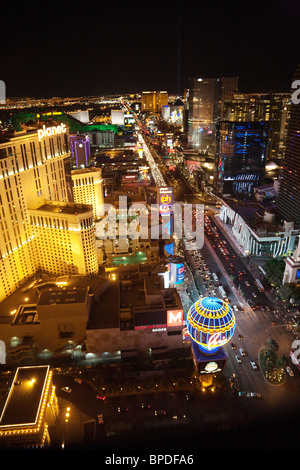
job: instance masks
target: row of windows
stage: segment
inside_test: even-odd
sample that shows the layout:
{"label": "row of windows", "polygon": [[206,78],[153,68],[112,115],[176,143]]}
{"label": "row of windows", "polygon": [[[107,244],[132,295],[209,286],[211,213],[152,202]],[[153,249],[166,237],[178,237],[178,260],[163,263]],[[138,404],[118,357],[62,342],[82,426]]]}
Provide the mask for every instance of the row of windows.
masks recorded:
{"label": "row of windows", "polygon": [[68,230],[68,221],[64,219],[60,219],[44,216],[34,215],[30,215],[30,224],[32,225],[36,225],[44,227],[53,228],[57,228],[65,230]]}
{"label": "row of windows", "polygon": [[[49,140],[45,139],[41,142],[39,142],[37,148],[35,140],[31,140],[28,147],[27,142],[20,143],[20,153],[23,165],[23,170],[27,170],[32,166],[37,168],[39,160],[42,164],[46,160],[54,157],[57,155],[62,155],[69,152],[68,134],[63,135],[65,136],[57,135],[54,137],[49,137]],[[2,176],[8,176],[8,171],[6,159],[11,158],[14,173],[20,171],[17,153],[15,146],[8,146],[0,149],[0,167],[2,170]],[[55,147],[57,148],[57,152],[55,151]],[[54,140],[56,137],[56,143]],[[49,144],[47,147],[47,141]],[[2,159],[4,161],[3,165]]]}
{"label": "row of windows", "polygon": [[87,177],[75,178],[73,179],[74,185],[74,187],[79,187],[87,185],[93,185],[95,181],[93,176],[89,177]]}

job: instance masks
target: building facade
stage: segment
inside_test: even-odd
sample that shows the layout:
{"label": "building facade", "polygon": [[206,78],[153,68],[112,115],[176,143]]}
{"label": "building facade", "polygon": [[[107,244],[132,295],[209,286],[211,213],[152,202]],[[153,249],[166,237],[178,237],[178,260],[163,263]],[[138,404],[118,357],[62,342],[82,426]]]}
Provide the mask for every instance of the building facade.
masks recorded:
{"label": "building facade", "polygon": [[293,230],[290,226],[284,229],[271,232],[264,231],[266,232],[259,233],[249,226],[241,215],[224,203],[220,210],[219,218],[222,222],[230,227],[232,234],[245,255],[261,256],[277,258],[288,256],[293,253],[299,234],[299,230]]}
{"label": "building facade", "polygon": [[2,282],[0,288],[0,301],[7,297],[39,268],[39,263],[36,253],[35,235],[29,220],[28,209],[36,209],[44,204],[44,200],[65,202],[72,201],[72,191],[70,181],[70,165],[69,161],[70,153],[67,128],[62,125],[25,132],[20,132],[0,143],[0,274]]}
{"label": "building facade", "polygon": [[286,137],[288,118],[289,120],[290,102],[290,95],[285,93],[270,93],[266,94],[256,93],[254,94],[236,94],[230,99],[224,100],[223,115],[223,120],[239,122],[245,122],[264,121],[269,123],[268,130],[268,148],[267,159],[270,161],[281,156]]}
{"label": "building facade", "polygon": [[188,141],[190,147],[199,149],[201,151],[212,151],[215,137],[215,126],[217,122],[223,119],[223,110],[224,100],[232,97],[238,86],[238,77],[223,78],[194,78],[190,79],[188,99]]}
{"label": "building facade", "polygon": [[82,204],[70,203],[57,203],[46,201],[46,203],[36,209],[28,209],[29,222],[32,228],[33,242],[35,249],[35,258],[40,270],[53,274],[64,275],[81,274],[85,275],[98,273],[98,264],[96,251],[95,234],[95,227],[92,206]]}
{"label": "building facade", "polygon": [[[280,220],[285,220],[289,222],[293,222],[295,228],[300,228],[300,104],[292,103],[287,135],[286,147],[281,176],[281,181],[277,203],[277,209]],[[300,80],[300,64],[299,64],[294,77],[294,80]]]}
{"label": "building facade", "polygon": [[217,126],[217,148],[215,166],[216,172],[214,182],[215,188],[219,194],[246,193],[253,193],[254,187],[261,185],[264,178],[268,139],[268,123],[264,122],[238,122],[220,121]]}
{"label": "building facade", "polygon": [[70,136],[70,141],[71,157],[73,166],[77,167],[88,166],[90,159],[90,143],[88,135],[78,134]]}
{"label": "building facade", "polygon": [[168,105],[168,95],[167,91],[143,91],[141,97],[141,111],[159,112],[159,114],[162,110],[162,107]]}
{"label": "building facade", "polygon": [[74,202],[84,204],[88,204],[93,206],[93,214],[95,218],[102,215],[101,207],[104,201],[103,198],[103,188],[102,171],[97,168],[88,168],[80,170],[72,170],[71,175],[73,184],[73,188]]}

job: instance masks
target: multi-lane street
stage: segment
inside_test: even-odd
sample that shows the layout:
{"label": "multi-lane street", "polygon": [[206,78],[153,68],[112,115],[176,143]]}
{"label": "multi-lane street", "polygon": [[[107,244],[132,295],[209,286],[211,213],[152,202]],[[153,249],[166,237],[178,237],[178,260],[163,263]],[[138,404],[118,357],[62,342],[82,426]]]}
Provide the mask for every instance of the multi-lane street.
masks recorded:
{"label": "multi-lane street", "polygon": [[[225,346],[228,357],[226,373],[233,375],[241,391],[257,392],[262,396],[254,402],[248,400],[246,408],[249,412],[249,416],[272,413],[276,414],[284,409],[289,413],[298,410],[298,395],[300,384],[300,373],[290,360],[289,355],[295,336],[289,327],[288,319],[281,307],[276,301],[268,286],[264,287],[263,283],[257,274],[239,253],[239,249],[221,224],[214,211],[205,210],[205,242],[203,248],[197,252],[195,265],[195,257],[190,252],[186,251],[187,260],[199,289],[199,294],[221,296],[217,286],[222,285],[226,293],[227,298],[234,309],[236,317],[236,330],[231,342]],[[269,384],[262,375],[259,365],[259,352],[268,339],[274,339],[279,345],[278,355],[285,355],[288,359],[288,364],[294,373],[293,377],[286,373],[285,378],[285,383],[277,386]],[[180,187],[176,188],[176,197],[190,204],[199,204],[203,202],[177,170],[175,178],[181,182]],[[204,276],[200,266],[206,265],[205,273],[209,272],[209,276]],[[196,301],[197,293],[194,292],[191,301]],[[212,277],[213,273],[218,277],[217,283]],[[240,348],[244,351],[245,355],[240,354]]]}

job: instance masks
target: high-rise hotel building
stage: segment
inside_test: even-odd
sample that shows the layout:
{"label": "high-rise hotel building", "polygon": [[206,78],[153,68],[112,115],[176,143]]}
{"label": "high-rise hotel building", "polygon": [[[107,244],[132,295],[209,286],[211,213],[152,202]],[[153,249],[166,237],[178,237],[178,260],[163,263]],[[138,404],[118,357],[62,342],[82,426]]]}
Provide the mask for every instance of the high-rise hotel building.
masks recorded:
{"label": "high-rise hotel building", "polygon": [[[70,167],[70,154],[68,130],[65,124],[61,125],[24,132],[19,132],[10,137],[2,138],[0,145],[0,275],[1,279],[0,290],[0,302],[9,295],[38,270],[46,267],[46,261],[42,259],[40,249],[45,242],[41,238],[46,237],[52,260],[53,268],[56,251],[51,249],[58,244],[65,244],[69,251],[73,251],[73,262],[76,272],[76,252],[85,249],[84,239],[90,237],[85,230],[89,230],[89,223],[84,224],[81,218],[87,220],[93,215],[90,207],[86,207],[86,216],[77,215],[73,225],[66,225],[60,233],[57,227],[54,235],[48,234],[47,229],[53,230],[53,212],[50,211],[48,219],[52,227],[47,227],[47,222],[43,218],[44,226],[38,230],[37,226],[29,216],[29,211],[37,211],[41,217],[48,217],[42,212],[46,201],[65,203],[72,202],[73,198]],[[83,238],[75,240],[70,234],[70,227],[76,232],[81,230],[85,233]],[[55,217],[60,223],[59,227],[63,227],[62,215]],[[58,272],[57,266],[49,272]],[[69,262],[62,258],[61,264]],[[69,264],[72,273],[72,258]],[[30,212],[31,217],[36,214]],[[47,261],[50,270],[50,261]]]}
{"label": "high-rise hotel building", "polygon": [[28,213],[36,250],[36,256],[39,268],[43,271],[59,275],[90,274],[97,274],[98,270],[98,265],[95,246],[95,228],[92,207],[84,204],[52,202],[46,201],[46,203],[36,209],[28,209]]}
{"label": "high-rise hotel building", "polygon": [[143,91],[141,95],[141,111],[159,112],[159,114],[162,110],[162,106],[164,106],[168,105],[168,95],[167,91]]}
{"label": "high-rise hotel building", "polygon": [[[285,155],[283,160],[279,193],[277,201],[277,209],[280,220],[294,223],[294,229],[300,229],[300,103],[293,102],[292,99],[290,117],[287,134]],[[300,65],[299,63],[293,81],[300,81]],[[295,92],[294,88],[291,92],[291,96]]]}
{"label": "high-rise hotel building", "polygon": [[196,148],[201,151],[213,151],[214,141],[216,129],[216,123],[223,119],[223,112],[224,100],[231,98],[238,88],[238,77],[222,77],[218,78],[194,78],[190,79],[190,83],[187,103],[188,117],[188,140],[191,147]]}
{"label": "high-rise hotel building", "polygon": [[79,203],[85,204],[89,204],[93,206],[93,213],[94,219],[103,215],[101,208],[104,201],[103,196],[102,173],[101,169],[97,168],[84,168],[82,169],[71,170],[71,175],[73,186],[73,192],[74,202]]}

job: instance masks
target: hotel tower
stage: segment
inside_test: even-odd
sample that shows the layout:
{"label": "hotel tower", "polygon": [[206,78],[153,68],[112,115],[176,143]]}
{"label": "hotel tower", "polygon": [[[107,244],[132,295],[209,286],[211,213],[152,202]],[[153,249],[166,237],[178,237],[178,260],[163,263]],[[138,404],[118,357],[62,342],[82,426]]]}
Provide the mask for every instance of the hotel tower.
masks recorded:
{"label": "hotel tower", "polygon": [[17,132],[0,141],[0,273],[1,279],[0,302],[19,287],[38,270],[45,270],[50,273],[59,274],[71,274],[76,273],[91,274],[97,272],[96,254],[92,206],[74,203],[73,199],[68,128],[63,124],[56,126],[35,130]]}

